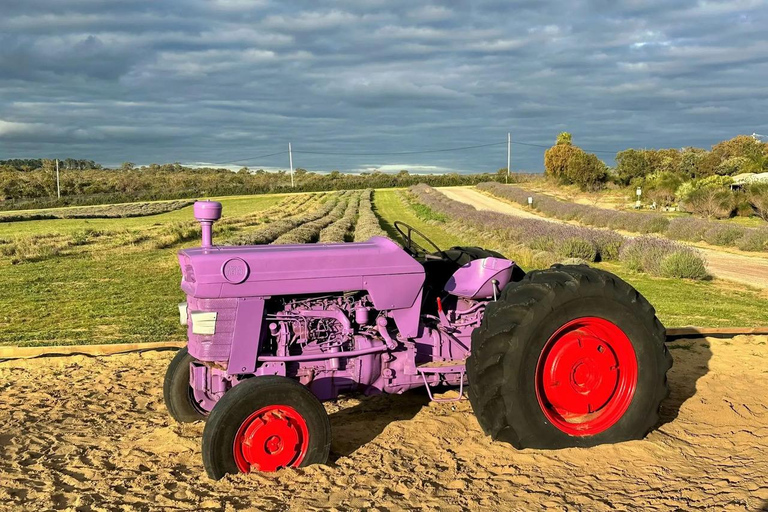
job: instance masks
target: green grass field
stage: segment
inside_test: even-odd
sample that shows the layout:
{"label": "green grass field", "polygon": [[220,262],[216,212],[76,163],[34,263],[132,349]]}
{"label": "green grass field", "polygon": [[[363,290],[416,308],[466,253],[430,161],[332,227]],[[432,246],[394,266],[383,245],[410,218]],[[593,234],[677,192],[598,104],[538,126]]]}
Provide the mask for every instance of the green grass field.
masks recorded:
{"label": "green grass field", "polygon": [[[153,216],[118,219],[62,219],[0,223],[0,239],[15,240],[43,235],[58,236],[75,234],[84,230],[143,233],[142,241],[130,244],[117,244],[98,237],[89,239],[65,252],[36,261],[26,261],[14,265],[6,256],[0,262],[0,281],[3,285],[3,293],[0,297],[0,345],[30,346],[183,340],[186,332],[179,324],[176,306],[184,297],[179,288],[179,273],[175,254],[179,248],[198,245],[197,238],[159,249],[151,240],[166,227],[192,220],[192,207]],[[653,278],[624,272],[619,267],[602,265],[635,285],[656,307],[663,322],[669,326],[695,325],[702,326],[747,326],[768,325],[768,295],[757,290],[746,290],[723,281],[697,282]],[[389,236],[395,235],[392,225],[395,220],[402,220],[421,230],[442,247],[457,245],[484,245],[503,251],[504,247],[495,247],[492,241],[452,229],[448,221],[402,199],[402,190],[380,190],[374,194],[374,206]],[[262,211],[278,211],[286,196],[223,197],[224,219],[244,216]],[[514,259],[515,253],[504,252]]]}
{"label": "green grass field", "polygon": [[[43,260],[12,265],[5,257],[0,264],[0,280],[3,284],[3,293],[0,297],[0,344],[25,346],[164,341],[184,339],[185,331],[179,324],[176,304],[185,298],[179,287],[180,276],[175,254],[180,247],[198,245],[196,240],[165,249],[134,247],[107,248],[97,240],[94,244],[86,244],[76,253]],[[0,223],[0,237],[46,234],[66,234],[85,229],[112,230],[143,230],[192,219],[192,207],[155,216],[118,219],[64,219]],[[229,217],[266,209],[280,202],[279,196],[255,196],[246,198],[223,198],[224,210]]]}

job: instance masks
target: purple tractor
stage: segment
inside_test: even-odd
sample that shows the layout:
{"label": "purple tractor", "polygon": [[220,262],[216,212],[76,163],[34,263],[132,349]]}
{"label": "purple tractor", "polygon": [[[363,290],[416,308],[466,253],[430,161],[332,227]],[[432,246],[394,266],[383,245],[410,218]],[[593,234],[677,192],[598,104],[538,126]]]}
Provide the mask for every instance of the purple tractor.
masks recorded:
{"label": "purple tractor", "polygon": [[665,330],[648,301],[629,284],[609,273],[584,266],[557,266],[528,274],[498,253],[474,247],[454,247],[443,251],[417,230],[399,222],[394,225],[402,237],[403,247],[381,236],[362,243],[244,246],[212,246],[212,223],[221,217],[221,203],[202,201],[194,205],[195,216],[202,225],[202,247],[182,250],[178,255],[187,302],[180,305],[181,320],[188,328],[188,344],[171,362],[164,380],[164,399],[171,416],[181,422],[206,421],[202,443],[203,463],[210,478],[218,479],[229,473],[273,470],[327,462],[331,440],[330,422],[321,401],[333,399],[344,393],[400,393],[413,388],[443,386],[468,387],[468,397],[482,429],[493,438],[520,448],[584,447],[641,438],[658,423],[660,402],[668,395],[666,374],[672,362],[665,345]]}

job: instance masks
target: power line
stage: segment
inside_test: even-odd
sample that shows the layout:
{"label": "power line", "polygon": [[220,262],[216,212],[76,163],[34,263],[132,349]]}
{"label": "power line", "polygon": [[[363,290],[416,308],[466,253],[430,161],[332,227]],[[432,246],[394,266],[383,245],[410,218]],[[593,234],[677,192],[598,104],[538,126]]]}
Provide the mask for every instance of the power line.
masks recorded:
{"label": "power line", "polygon": [[[390,152],[349,152],[327,151],[297,150],[293,150],[293,153],[315,155],[340,156],[388,156],[430,154],[459,151],[490,147],[509,144],[509,141],[491,143],[449,148],[421,150]],[[214,163],[210,165],[223,165],[250,161],[280,155],[288,154],[288,151],[279,151],[277,152],[242,158],[240,159]],[[551,145],[511,141],[511,144],[530,147],[549,149]],[[593,153],[615,154],[615,151],[597,150],[582,148],[585,151]]]}
{"label": "power line", "polygon": [[[546,145],[520,142],[512,141],[512,145],[513,144],[534,147],[549,149],[553,145]],[[585,148],[581,148],[584,152],[599,153],[614,154],[617,152],[615,151],[600,150],[596,150]]]}
{"label": "power line", "polygon": [[423,154],[447,152],[495,146],[506,144],[506,141],[502,142],[492,143],[478,145],[459,147],[428,150],[413,151],[395,152],[385,152],[363,153],[351,152],[327,152],[321,151],[295,150],[294,153],[341,156],[381,156],[402,155]]}
{"label": "power line", "polygon": [[288,153],[288,151],[281,151],[278,152],[250,157],[234,160],[223,162],[213,163],[210,165],[222,165],[241,162],[259,159]]}

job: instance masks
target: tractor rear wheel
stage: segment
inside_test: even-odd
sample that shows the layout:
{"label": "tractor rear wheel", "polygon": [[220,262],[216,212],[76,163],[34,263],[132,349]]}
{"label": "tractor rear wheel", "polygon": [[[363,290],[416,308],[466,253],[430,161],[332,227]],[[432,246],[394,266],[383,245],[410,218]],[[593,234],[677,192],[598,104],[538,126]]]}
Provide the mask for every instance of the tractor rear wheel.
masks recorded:
{"label": "tractor rear wheel", "polygon": [[195,359],[188,353],[188,349],[185,347],[179,350],[168,366],[163,383],[163,392],[165,405],[172,418],[179,422],[185,423],[205,420],[207,414],[195,401],[190,383],[190,364]]}
{"label": "tractor rear wheel", "polygon": [[668,394],[666,374],[673,361],[665,346],[665,330],[648,301],[631,286],[613,274],[583,266],[556,266],[546,270],[530,272],[522,281],[507,285],[498,301],[488,305],[482,324],[472,335],[471,355],[467,362],[470,401],[482,429],[494,439],[507,442],[518,448],[544,448],[585,447],[642,438],[657,424],[660,403]]}
{"label": "tractor rear wheel", "polygon": [[331,438],[330,422],[322,403],[306,388],[294,380],[279,376],[258,376],[238,384],[225,394],[213,408],[203,432],[202,451],[204,466],[209,477],[218,480],[227,474],[246,473],[253,471],[270,472],[286,467],[302,467],[328,461]]}

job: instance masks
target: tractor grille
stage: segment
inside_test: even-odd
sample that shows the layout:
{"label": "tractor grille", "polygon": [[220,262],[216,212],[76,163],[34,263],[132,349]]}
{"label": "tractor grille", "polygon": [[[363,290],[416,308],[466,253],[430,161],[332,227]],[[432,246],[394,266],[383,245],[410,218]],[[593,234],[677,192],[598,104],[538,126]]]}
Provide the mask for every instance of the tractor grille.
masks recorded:
{"label": "tractor grille", "polygon": [[191,356],[201,361],[228,361],[234,332],[238,301],[238,298],[214,299],[201,299],[188,296],[188,312],[199,311],[215,311],[217,314],[215,322],[215,333],[210,335],[193,334],[193,322],[190,320],[188,327],[188,349]]}

